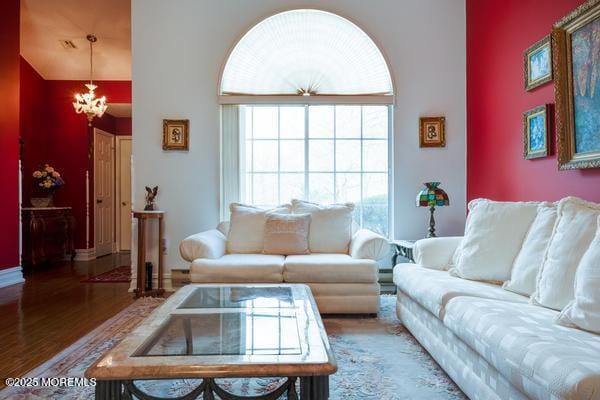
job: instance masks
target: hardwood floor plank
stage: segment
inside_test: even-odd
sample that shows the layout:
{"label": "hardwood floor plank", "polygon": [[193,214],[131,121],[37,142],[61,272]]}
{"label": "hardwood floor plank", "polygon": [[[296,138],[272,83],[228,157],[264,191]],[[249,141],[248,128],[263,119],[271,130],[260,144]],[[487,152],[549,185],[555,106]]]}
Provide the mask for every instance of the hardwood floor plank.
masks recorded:
{"label": "hardwood floor plank", "polygon": [[81,280],[123,265],[130,265],[130,255],[126,253],[103,257],[89,262],[63,262],[25,274],[25,283],[0,289],[0,351],[3,361],[0,365],[0,387],[4,386],[4,377],[20,377],[67,347],[133,302],[133,294],[128,292],[129,283],[80,283]]}

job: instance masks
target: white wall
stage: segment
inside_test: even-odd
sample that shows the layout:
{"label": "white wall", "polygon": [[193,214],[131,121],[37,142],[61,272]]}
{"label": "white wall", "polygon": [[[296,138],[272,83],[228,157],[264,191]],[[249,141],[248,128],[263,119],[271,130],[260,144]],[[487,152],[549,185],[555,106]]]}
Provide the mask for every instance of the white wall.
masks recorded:
{"label": "white wall", "polygon": [[[395,236],[399,238],[421,238],[426,234],[428,219],[427,209],[415,209],[415,196],[424,181],[439,180],[450,195],[451,206],[436,210],[438,233],[442,235],[460,234],[463,229],[466,205],[466,173],[465,78],[466,72],[464,0],[347,0],[311,1],[281,0],[132,0],[133,108],[134,205],[143,207],[143,185],[160,185],[157,205],[166,211],[166,236],[169,242],[166,264],[168,268],[188,266],[178,255],[177,245],[186,235],[216,226],[219,214],[219,107],[217,102],[218,84],[221,69],[230,49],[243,34],[257,22],[277,12],[297,8],[319,8],[336,13],[353,21],[366,31],[381,48],[391,66],[397,93],[394,117],[394,154]],[[190,120],[190,151],[186,153],[161,151],[162,118],[186,118]],[[447,147],[443,149],[420,149],[418,145],[418,122],[421,115],[446,115]]]}

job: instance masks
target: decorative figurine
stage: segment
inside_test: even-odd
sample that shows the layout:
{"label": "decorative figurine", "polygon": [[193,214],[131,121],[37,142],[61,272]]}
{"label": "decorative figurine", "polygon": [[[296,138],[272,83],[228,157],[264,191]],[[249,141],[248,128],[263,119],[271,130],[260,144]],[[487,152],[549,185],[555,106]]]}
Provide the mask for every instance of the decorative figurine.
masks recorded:
{"label": "decorative figurine", "polygon": [[144,210],[147,211],[154,211],[155,204],[154,203],[158,190],[158,186],[153,187],[152,189],[146,185],[145,189],[147,193],[146,192],[145,198],[146,204]]}

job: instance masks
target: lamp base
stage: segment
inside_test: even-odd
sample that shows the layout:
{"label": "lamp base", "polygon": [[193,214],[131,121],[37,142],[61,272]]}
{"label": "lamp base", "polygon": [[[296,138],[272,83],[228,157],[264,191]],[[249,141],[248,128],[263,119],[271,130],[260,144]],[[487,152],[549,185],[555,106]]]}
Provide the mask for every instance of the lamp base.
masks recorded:
{"label": "lamp base", "polygon": [[434,215],[435,207],[433,206],[431,206],[429,210],[430,210],[429,228],[427,236],[427,238],[432,238],[436,237],[435,230],[435,224]]}

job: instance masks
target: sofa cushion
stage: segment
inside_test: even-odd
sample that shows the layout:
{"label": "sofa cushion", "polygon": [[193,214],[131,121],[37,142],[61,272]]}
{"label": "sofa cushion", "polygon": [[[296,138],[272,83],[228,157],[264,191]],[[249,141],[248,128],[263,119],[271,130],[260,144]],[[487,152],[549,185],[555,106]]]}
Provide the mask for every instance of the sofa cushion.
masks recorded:
{"label": "sofa cushion", "polygon": [[561,200],[558,205],[557,218],[551,239],[546,252],[543,264],[537,277],[536,290],[531,299],[533,303],[557,310],[562,310],[574,297],[574,283],[576,271],[583,255],[591,243],[596,231],[596,220],[600,214],[600,204],[591,203],[574,197],[568,197]]}
{"label": "sofa cushion", "polygon": [[309,248],[311,253],[348,253],[353,231],[352,213],[355,205],[351,203],[343,204],[322,205],[294,199],[292,202],[292,213],[297,214],[311,214],[311,220],[309,238]]}
{"label": "sofa cushion", "polygon": [[311,218],[310,214],[282,215],[275,213],[268,213],[265,224],[263,253],[268,254],[290,255],[297,254],[305,254],[309,253],[309,249],[308,238]]}
{"label": "sofa cushion", "polygon": [[467,220],[464,237],[459,248],[456,267],[449,269],[453,275],[461,278],[502,283],[510,278],[512,266],[531,224],[535,217],[539,203],[529,202],[499,202],[477,198],[469,203],[469,214]]}
{"label": "sofa cushion", "polygon": [[267,210],[247,205],[232,203],[230,207],[231,214],[229,228],[227,236],[227,253],[261,253],[263,249],[264,237],[264,230],[268,212],[283,214],[288,214],[290,210],[290,205],[283,205],[271,210]]}
{"label": "sofa cushion", "polygon": [[575,281],[575,299],[568,304],[559,316],[557,321],[562,325],[581,328],[596,333],[600,333],[600,216],[597,220],[597,228],[595,236],[589,247],[583,256],[577,269]]}
{"label": "sofa cushion", "polygon": [[443,323],[462,340],[498,370],[501,374],[515,385],[524,389],[527,395],[534,397],[528,390],[528,382],[532,382],[545,388],[553,396],[547,398],[576,399],[597,399],[600,391],[600,336],[586,332],[553,324],[557,312],[532,305],[478,298],[457,297],[448,303]]}
{"label": "sofa cushion", "polygon": [[284,267],[284,281],[290,283],[368,283],[377,282],[378,278],[378,267],[375,261],[367,259],[355,259],[345,254],[336,254],[316,253],[318,254],[300,255],[293,255],[286,257]]}
{"label": "sofa cushion", "polygon": [[394,283],[399,289],[437,317],[442,319],[447,303],[452,299],[458,296],[466,296],[487,298],[510,301],[521,303],[527,303],[528,299],[523,296],[503,290],[500,286],[492,284],[461,279],[450,275],[447,271],[436,270],[422,267],[414,264],[398,264],[394,269],[393,275]]}
{"label": "sofa cushion", "polygon": [[550,240],[557,215],[557,205],[549,203],[547,204],[542,204],[538,207],[537,214],[528,232],[521,249],[516,258],[512,268],[510,280],[504,283],[503,288],[523,295],[529,296],[534,293],[536,285],[536,278],[539,271],[544,260],[544,256]]}
{"label": "sofa cushion", "polygon": [[198,259],[194,260],[190,268],[190,276],[191,282],[198,283],[243,283],[247,282],[258,283],[283,282],[283,274],[284,256],[278,255],[252,254],[228,254],[218,259]]}

